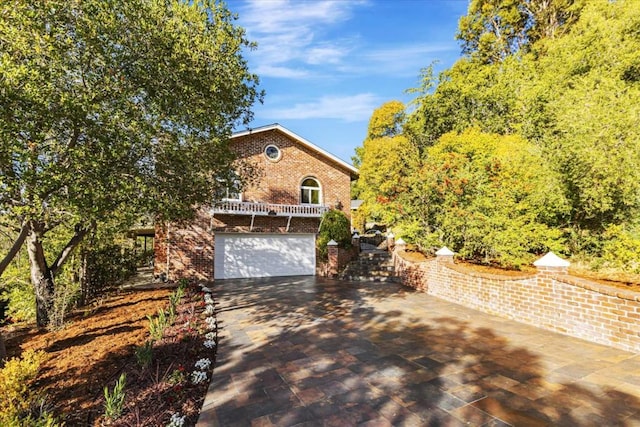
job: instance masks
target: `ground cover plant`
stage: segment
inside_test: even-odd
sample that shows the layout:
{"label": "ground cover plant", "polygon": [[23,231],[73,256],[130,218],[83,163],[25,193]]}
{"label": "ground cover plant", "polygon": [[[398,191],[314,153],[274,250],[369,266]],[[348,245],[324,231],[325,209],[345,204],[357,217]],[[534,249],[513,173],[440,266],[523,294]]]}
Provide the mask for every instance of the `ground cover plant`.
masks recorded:
{"label": "ground cover plant", "polygon": [[[24,421],[29,412],[33,420],[45,409],[48,419],[67,425],[108,425],[119,426],[142,425],[195,425],[203,401],[214,364],[217,345],[216,325],[212,297],[197,286],[185,286],[177,289],[129,290],[112,293],[88,306],[75,311],[69,316],[65,328],[54,331],[45,331],[32,326],[5,326],[3,332],[7,338],[7,348],[10,358],[26,357],[37,374],[29,376],[28,389],[19,390],[32,404],[30,408],[18,408],[23,425],[33,425]],[[161,334],[152,339],[149,328],[152,323],[158,324],[158,315],[161,311],[165,313]],[[33,354],[38,356],[39,367],[35,367]]]}

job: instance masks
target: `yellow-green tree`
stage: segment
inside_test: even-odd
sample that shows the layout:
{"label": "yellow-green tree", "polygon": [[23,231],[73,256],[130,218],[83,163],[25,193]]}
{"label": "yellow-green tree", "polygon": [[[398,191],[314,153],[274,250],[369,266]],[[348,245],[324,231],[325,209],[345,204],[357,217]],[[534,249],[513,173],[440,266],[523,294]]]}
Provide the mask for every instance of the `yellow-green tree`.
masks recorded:
{"label": "yellow-green tree", "polygon": [[401,133],[405,118],[405,107],[400,101],[390,101],[374,111],[370,120],[367,137],[357,151],[358,163],[360,167],[360,176],[356,185],[358,197],[363,200],[362,209],[369,214],[371,220],[389,225],[394,223],[398,217],[403,215],[402,198],[407,189],[406,179],[416,167],[419,158],[418,151],[408,138]]}

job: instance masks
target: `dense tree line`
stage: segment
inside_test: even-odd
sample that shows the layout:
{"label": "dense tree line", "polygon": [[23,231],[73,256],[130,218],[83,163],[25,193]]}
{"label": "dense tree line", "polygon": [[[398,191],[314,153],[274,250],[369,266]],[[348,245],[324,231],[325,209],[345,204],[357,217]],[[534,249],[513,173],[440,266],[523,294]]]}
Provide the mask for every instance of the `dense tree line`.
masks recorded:
{"label": "dense tree line", "polygon": [[[421,87],[411,90],[418,95],[409,109],[392,102],[383,106],[371,117],[372,124],[385,114],[393,133],[370,133],[355,155],[362,168],[357,190],[370,217],[393,226],[403,236],[428,251],[446,244],[466,258],[515,266],[530,262],[535,256],[549,249],[632,270],[640,269],[640,37],[640,11],[634,1],[508,0],[473,0],[466,16],[460,20],[458,38],[462,41],[463,55],[452,67],[435,76],[430,66],[423,70]],[[396,112],[391,116],[382,112],[391,108]]]}

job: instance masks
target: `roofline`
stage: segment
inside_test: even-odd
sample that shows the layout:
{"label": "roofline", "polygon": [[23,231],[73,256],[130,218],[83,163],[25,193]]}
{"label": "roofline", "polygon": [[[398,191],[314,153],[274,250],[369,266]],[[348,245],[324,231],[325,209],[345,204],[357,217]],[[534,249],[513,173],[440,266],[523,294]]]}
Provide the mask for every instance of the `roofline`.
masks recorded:
{"label": "roofline", "polygon": [[304,138],[291,131],[277,123],[272,124],[233,133],[230,138],[235,138],[273,130],[277,130],[298,141],[308,148],[320,154],[338,164],[348,170],[355,179],[359,176],[359,172],[357,168],[316,145]]}

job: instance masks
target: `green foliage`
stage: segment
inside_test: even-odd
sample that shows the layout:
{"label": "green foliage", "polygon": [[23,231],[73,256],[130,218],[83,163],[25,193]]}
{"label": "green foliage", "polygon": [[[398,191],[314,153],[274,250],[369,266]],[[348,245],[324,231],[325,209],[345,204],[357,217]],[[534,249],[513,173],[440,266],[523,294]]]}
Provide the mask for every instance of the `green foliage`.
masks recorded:
{"label": "green foliage", "polygon": [[170,303],[167,311],[168,315],[168,324],[174,324],[176,317],[176,310],[178,305],[184,294],[185,287],[184,282],[181,281],[179,287],[173,292],[169,295],[169,299]]}
{"label": "green foliage", "polygon": [[[424,70],[413,113],[408,117],[402,134],[418,149],[419,159],[406,177],[386,177],[395,185],[402,184],[403,191],[396,195],[386,217],[398,233],[429,248],[446,242],[464,255],[516,266],[530,253],[547,248],[598,259],[601,264],[612,265],[612,250],[615,240],[625,246],[617,249],[633,257],[635,223],[640,213],[640,108],[640,15],[634,2],[587,1],[475,0],[470,3],[468,15],[461,20],[459,36],[467,56],[435,78],[430,67]],[[513,152],[529,152],[533,161],[495,150],[490,142],[483,154],[472,140],[483,140],[479,134],[459,143],[477,151],[471,156],[461,148],[438,149],[451,131],[463,135],[471,128],[504,140],[497,145],[510,145],[516,135],[531,143],[525,148],[517,142]],[[378,181],[370,179],[368,199],[386,197]],[[366,183],[369,178],[366,163],[368,146],[361,155]],[[615,239],[608,237],[617,226],[625,231]],[[618,265],[633,269],[635,264],[620,260]],[[486,170],[476,167],[487,162]]]}
{"label": "green foliage", "polygon": [[149,327],[150,337],[152,341],[156,341],[161,340],[164,334],[165,329],[170,325],[169,319],[167,315],[163,309],[158,309],[156,316],[151,316],[147,315],[147,319],[149,320]]}
{"label": "green foliage", "polygon": [[603,235],[602,253],[600,259],[596,260],[599,268],[615,268],[636,273],[640,273],[640,229],[630,230],[618,225],[610,225],[605,231]]}
{"label": "green foliage", "polygon": [[150,366],[153,356],[153,341],[146,341],[144,345],[136,347],[135,354],[138,365],[144,369],[148,368]]}
{"label": "green foliage", "polygon": [[24,275],[20,274],[10,267],[7,270],[0,281],[1,287],[7,291],[2,297],[7,301],[7,316],[14,321],[21,322],[19,321],[29,322],[34,321],[36,316],[35,309],[35,300],[32,287],[28,280],[28,272]]}
{"label": "green foliage", "polygon": [[405,213],[400,208],[402,196],[407,190],[407,177],[415,170],[418,159],[418,151],[414,144],[405,136],[400,133],[400,128],[404,123],[405,113],[403,104],[397,101],[391,101],[383,105],[374,112],[370,121],[368,135],[363,144],[360,151],[360,176],[356,185],[358,196],[364,201],[360,209],[374,221],[390,225]]}
{"label": "green foliage", "polygon": [[553,38],[567,31],[576,20],[586,0],[471,0],[469,6],[467,15],[463,16],[459,22],[459,31],[456,38],[462,41],[463,52],[477,60],[485,63],[498,62],[530,46],[537,41],[546,38]]}
{"label": "green foliage", "polygon": [[347,248],[351,247],[351,241],[350,222],[346,215],[341,211],[332,208],[323,215],[319,232],[316,242],[318,252],[321,259],[326,260],[328,256],[327,243],[333,240],[337,242],[340,247]]}
{"label": "green foliage", "polygon": [[46,354],[41,351],[26,350],[20,358],[14,358],[7,361],[4,367],[0,371],[0,410],[0,425],[7,426],[55,426],[59,424],[50,413],[38,409],[43,401],[42,397],[35,393],[31,386],[39,371],[41,365],[46,359]]}
{"label": "green foliage", "polygon": [[462,257],[514,267],[530,262],[532,257],[551,248],[557,250],[562,248],[559,230],[552,228],[566,203],[562,197],[558,180],[554,173],[543,165],[541,153],[535,147],[517,136],[503,136],[482,133],[475,128],[460,134],[452,133],[443,136],[438,143],[429,149],[420,177],[415,184],[414,191],[422,195],[413,203],[426,206],[422,212],[428,227],[421,232],[410,219],[406,228],[420,246],[436,249],[445,245],[459,253]]}
{"label": "green foliage", "polygon": [[89,290],[87,297],[92,297],[99,294],[107,289],[120,283],[135,274],[137,267],[137,257],[133,249],[118,242],[102,242],[98,245],[95,245],[91,248],[84,251],[83,255],[85,263],[85,270],[84,285]]}
{"label": "green foliage", "polygon": [[[126,218],[150,212],[162,219],[186,218],[192,215],[194,206],[210,201],[219,189],[218,176],[228,174],[235,164],[227,142],[234,124],[250,122],[252,104],[263,96],[257,91],[258,78],[248,70],[242,51],[253,46],[222,2],[211,0],[188,2],[101,0],[36,2],[20,0],[0,4],[0,91],[3,95],[0,112],[0,211],[10,222],[28,227],[27,245],[34,277],[40,278],[33,284],[36,295],[38,324],[48,324],[57,275],[64,264],[86,236],[113,217]],[[61,227],[71,231],[59,252],[43,250],[47,236]]]}
{"label": "green foliage", "polygon": [[126,383],[126,374],[122,373],[114,386],[112,393],[106,385],[103,390],[105,401],[104,407],[105,409],[105,417],[109,420],[114,420],[120,417],[123,411],[126,394],[124,390]]}

